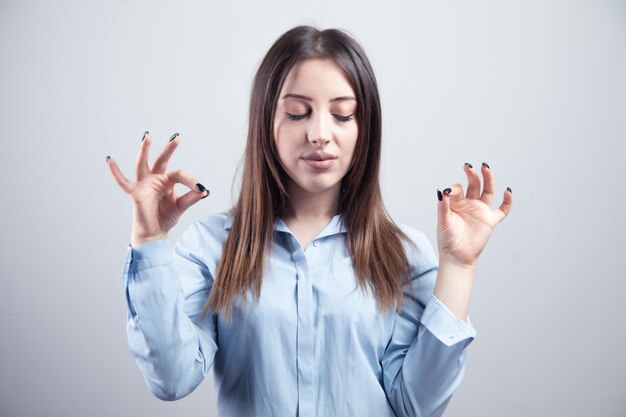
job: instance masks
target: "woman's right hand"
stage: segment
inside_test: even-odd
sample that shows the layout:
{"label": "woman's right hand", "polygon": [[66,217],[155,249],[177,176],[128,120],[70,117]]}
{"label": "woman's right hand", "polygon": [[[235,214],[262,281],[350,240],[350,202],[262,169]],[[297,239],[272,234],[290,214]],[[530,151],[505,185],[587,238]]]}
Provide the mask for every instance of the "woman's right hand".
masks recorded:
{"label": "woman's right hand", "polygon": [[[166,238],[169,230],[176,225],[183,212],[198,201],[208,196],[209,192],[189,174],[182,170],[166,172],[168,162],[179,143],[179,134],[175,133],[149,169],[148,158],[150,146],[152,142],[151,136],[146,132],[142,141],[136,164],[136,182],[129,181],[121,172],[116,162],[107,155],[107,164],[114,178],[123,191],[129,195],[133,203],[133,211],[131,235],[131,245],[135,246],[147,242]],[[188,186],[191,190],[179,197],[175,194],[174,187],[177,182]]]}

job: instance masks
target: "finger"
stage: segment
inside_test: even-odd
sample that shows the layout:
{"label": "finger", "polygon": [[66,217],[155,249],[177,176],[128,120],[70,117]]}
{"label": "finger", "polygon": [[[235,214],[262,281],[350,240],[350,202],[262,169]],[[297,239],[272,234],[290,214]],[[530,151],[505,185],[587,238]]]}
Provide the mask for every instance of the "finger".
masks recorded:
{"label": "finger", "polygon": [[198,183],[198,187],[195,188],[195,190],[191,190],[186,193],[177,199],[176,202],[178,208],[181,214],[185,211],[191,206],[196,203],[200,200],[205,198],[209,196],[209,191],[205,187]]}
{"label": "finger", "polygon": [[147,130],[143,136],[141,144],[140,151],[137,158],[136,165],[136,175],[137,181],[141,180],[150,174],[148,163],[148,159],[150,146],[152,142],[151,136]]}
{"label": "finger", "polygon": [[438,189],[437,192],[437,197],[439,201],[438,206],[438,221],[439,225],[438,228],[445,228],[448,223],[449,219],[450,211],[450,199],[447,193],[447,191],[451,189],[447,188],[443,190],[443,192]]}
{"label": "finger", "polygon": [[456,201],[461,200],[464,198],[464,190],[462,185],[458,183],[455,183],[449,187],[444,190],[443,191],[443,195],[447,194],[452,201]]}
{"label": "finger", "polygon": [[507,189],[504,193],[503,203],[500,206],[495,212],[497,221],[496,224],[503,220],[510,212],[512,205],[512,191],[510,187],[507,187]]}
{"label": "finger", "polygon": [[480,195],[480,179],[477,173],[473,168],[471,164],[465,162],[464,169],[467,176],[468,182],[468,186],[467,193],[466,197],[470,199],[478,199]]}
{"label": "finger", "polygon": [[108,167],[114,178],[123,191],[127,193],[127,194],[131,192],[132,186],[131,182],[123,175],[118,166],[116,162],[109,156],[107,156],[106,161]]}
{"label": "finger", "polygon": [[[184,184],[192,190],[177,199],[177,204],[181,213],[197,201],[208,196],[209,191],[192,176],[184,170],[179,170],[166,173],[166,175],[171,182]],[[195,199],[191,198],[195,195]]]}
{"label": "finger", "polygon": [[479,198],[489,206],[491,206],[493,199],[495,191],[495,184],[493,175],[490,168],[488,164],[483,162],[482,165],[481,170],[483,177],[484,182],[482,196]]}
{"label": "finger", "polygon": [[177,147],[179,143],[179,133],[174,133],[170,138],[169,142],[157,157],[152,166],[151,172],[161,174],[165,173],[169,161],[173,153]]}

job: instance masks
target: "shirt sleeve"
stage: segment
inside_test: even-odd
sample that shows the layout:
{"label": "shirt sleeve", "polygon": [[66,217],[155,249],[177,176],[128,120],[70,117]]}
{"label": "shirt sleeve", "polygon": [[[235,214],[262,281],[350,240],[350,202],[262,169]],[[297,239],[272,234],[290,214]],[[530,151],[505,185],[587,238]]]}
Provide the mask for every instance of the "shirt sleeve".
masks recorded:
{"label": "shirt sleeve", "polygon": [[410,251],[412,285],[405,284],[403,305],[400,312],[396,313],[391,340],[385,351],[382,361],[384,388],[391,405],[397,416],[408,416],[429,417],[442,415],[452,395],[462,380],[466,359],[466,348],[475,337],[476,332],[469,319],[465,322],[453,314],[433,293],[438,267],[438,262],[432,247],[425,234],[414,230],[410,235],[414,237],[418,250]]}
{"label": "shirt sleeve", "polygon": [[129,346],[149,388],[154,395],[163,400],[174,400],[182,398],[194,390],[206,376],[213,362],[217,348],[215,322],[210,310],[202,317],[202,312],[214,280],[202,259],[203,250],[201,236],[196,225],[192,225],[181,234],[172,253],[167,239],[149,242],[133,247],[129,245],[123,276],[123,281],[128,309],[127,332]]}

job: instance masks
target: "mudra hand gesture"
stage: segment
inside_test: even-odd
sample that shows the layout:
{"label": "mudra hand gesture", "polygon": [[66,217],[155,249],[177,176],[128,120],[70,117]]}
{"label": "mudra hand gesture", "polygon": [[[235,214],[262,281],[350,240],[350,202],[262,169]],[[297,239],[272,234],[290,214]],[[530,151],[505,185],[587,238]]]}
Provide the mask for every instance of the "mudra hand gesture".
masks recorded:
{"label": "mudra hand gesture", "polygon": [[461,318],[466,317],[478,257],[486,245],[496,225],[509,214],[512,204],[512,192],[510,188],[505,191],[502,204],[495,211],[490,208],[495,192],[494,177],[488,165],[483,162],[481,170],[484,181],[482,193],[480,189],[481,183],[478,174],[470,164],[466,163],[464,169],[468,179],[468,187],[465,196],[462,184],[454,184],[442,192],[437,190],[439,202],[438,209],[437,235],[439,255],[439,273],[434,293],[454,312]]}
{"label": "mudra hand gesture", "polygon": [[[106,158],[108,166],[114,178],[123,191],[129,195],[133,203],[133,213],[131,237],[131,245],[135,246],[141,243],[166,238],[169,230],[176,225],[180,217],[184,211],[199,200],[208,196],[208,190],[193,177],[185,171],[181,170],[166,172],[168,163],[179,142],[179,134],[175,133],[153,163],[151,169],[148,165],[148,159],[149,151],[152,140],[149,133],[145,132],[137,159],[136,168],[136,183],[131,182],[123,175],[115,161],[109,157]],[[177,196],[173,188],[177,182],[188,186],[191,190],[181,196]]]}

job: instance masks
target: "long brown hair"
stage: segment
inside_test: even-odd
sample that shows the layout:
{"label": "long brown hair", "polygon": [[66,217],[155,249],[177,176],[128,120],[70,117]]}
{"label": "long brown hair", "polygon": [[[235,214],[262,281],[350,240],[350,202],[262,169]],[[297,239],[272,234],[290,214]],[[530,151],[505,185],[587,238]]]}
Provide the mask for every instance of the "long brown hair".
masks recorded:
{"label": "long brown hair", "polygon": [[274,113],[282,86],[291,68],[300,61],[311,58],[331,59],[344,71],[356,95],[357,109],[358,137],[352,166],[342,180],[338,210],[346,228],[347,246],[359,284],[364,289],[368,286],[373,289],[379,309],[391,309],[396,301],[398,311],[403,299],[401,279],[408,282],[409,263],[401,240],[411,241],[394,223],[384,208],[379,182],[379,172],[381,148],[381,107],[376,80],[370,64],[363,50],[357,42],[343,31],[335,29],[319,30],[310,26],[298,26],[284,33],[271,47],[262,61],[253,81],[249,111],[249,124],[240,195],[232,211],[233,222],[217,268],[215,280],[205,307],[205,313],[210,307],[214,314],[220,312],[224,314],[226,320],[230,319],[233,296],[242,295],[246,303],[248,290],[253,288],[256,300],[260,297],[265,257],[273,242],[274,224],[289,198],[286,189],[288,176],[281,167],[273,136]]}

